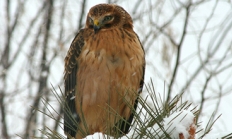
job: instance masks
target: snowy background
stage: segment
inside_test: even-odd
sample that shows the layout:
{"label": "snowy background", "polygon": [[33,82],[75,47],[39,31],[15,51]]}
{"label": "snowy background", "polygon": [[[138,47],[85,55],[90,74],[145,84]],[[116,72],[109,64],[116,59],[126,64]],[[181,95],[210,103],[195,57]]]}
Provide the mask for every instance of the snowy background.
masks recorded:
{"label": "snowy background", "polygon": [[[159,93],[163,96],[172,98],[177,94],[184,92],[183,97],[184,101],[188,100],[192,105],[197,107],[200,111],[198,122],[202,121],[202,127],[205,127],[210,117],[214,113],[214,119],[221,114],[223,114],[215,123],[210,134],[207,138],[214,138],[222,136],[232,132],[231,122],[232,124],[232,52],[232,2],[229,0],[217,0],[213,1],[201,0],[169,0],[165,1],[153,0],[110,0],[106,1],[100,0],[88,0],[84,1],[80,0],[25,0],[3,1],[0,1],[0,63],[0,112],[1,110],[0,138],[16,139],[17,138],[29,138],[32,136],[40,136],[38,129],[42,129],[45,125],[62,133],[62,131],[56,123],[40,113],[35,111],[34,108],[38,108],[45,111],[44,106],[51,104],[59,113],[60,109],[59,104],[51,92],[52,86],[59,92],[59,85],[63,90],[63,82],[64,58],[73,38],[80,28],[84,27],[86,14],[91,7],[97,4],[106,2],[115,3],[121,6],[130,13],[134,21],[134,29],[140,38],[146,52],[146,73],[145,80],[147,85],[152,80],[157,93]],[[146,96],[145,88],[142,95]],[[57,119],[62,120],[59,116],[57,114]],[[45,104],[41,102],[43,97]]]}

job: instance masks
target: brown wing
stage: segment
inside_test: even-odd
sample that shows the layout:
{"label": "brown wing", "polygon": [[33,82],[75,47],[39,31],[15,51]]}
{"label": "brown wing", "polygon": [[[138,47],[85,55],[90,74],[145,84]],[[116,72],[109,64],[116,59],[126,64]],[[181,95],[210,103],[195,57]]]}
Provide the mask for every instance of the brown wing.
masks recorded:
{"label": "brown wing", "polygon": [[[121,132],[122,133],[118,133],[122,135],[121,136],[124,134],[127,134],[129,131],[129,129],[133,120],[134,114],[133,110],[129,118],[128,119],[124,119],[120,120],[117,124],[116,122],[116,126],[119,126],[119,128]],[[140,81],[140,87],[138,91],[139,95],[142,91],[144,83],[145,67],[145,56],[144,58],[143,62],[144,60],[142,71],[142,77]],[[134,110],[136,111],[138,103],[138,96],[134,103]],[[139,39],[140,45],[141,47],[144,53],[145,53],[142,45],[137,34],[136,34],[138,41]],[[118,124],[120,125],[117,125]]]}
{"label": "brown wing", "polygon": [[79,31],[79,32],[74,39],[65,58],[65,67],[64,76],[65,92],[65,96],[64,115],[64,128],[65,134],[70,135],[74,138],[77,130],[77,126],[80,121],[79,115],[77,114],[75,106],[75,87],[77,83],[77,74],[78,66],[77,59],[79,56],[83,46],[84,46],[84,39],[83,35],[85,30],[83,29]]}

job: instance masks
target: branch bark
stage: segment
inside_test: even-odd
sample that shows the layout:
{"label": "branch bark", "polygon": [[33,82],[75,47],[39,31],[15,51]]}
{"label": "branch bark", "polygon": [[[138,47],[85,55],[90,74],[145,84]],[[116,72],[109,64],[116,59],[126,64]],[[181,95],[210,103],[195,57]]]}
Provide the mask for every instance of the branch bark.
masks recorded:
{"label": "branch bark", "polygon": [[54,1],[52,0],[48,0],[46,6],[47,10],[45,13],[44,21],[45,21],[44,35],[43,42],[42,46],[43,46],[42,50],[42,54],[40,66],[41,70],[39,80],[39,85],[38,90],[32,105],[31,109],[29,110],[25,132],[24,138],[26,139],[32,137],[30,136],[35,136],[36,132],[34,128],[32,128],[32,124],[37,124],[33,122],[37,122],[37,116],[36,118],[37,112],[33,110],[35,110],[35,108],[39,108],[39,104],[42,96],[48,93],[47,81],[49,72],[49,66],[47,62],[48,61],[47,57],[48,41],[50,37],[50,35],[49,35],[52,22],[53,9]]}
{"label": "branch bark", "polygon": [[171,80],[169,86],[167,96],[167,102],[169,102],[171,97],[171,95],[173,84],[175,80],[176,76],[179,66],[181,52],[181,48],[184,40],[186,36],[187,29],[189,17],[189,14],[191,5],[190,3],[187,7],[186,5],[186,15],[184,23],[183,31],[182,36],[178,45],[177,46],[177,56],[175,64],[175,66]]}

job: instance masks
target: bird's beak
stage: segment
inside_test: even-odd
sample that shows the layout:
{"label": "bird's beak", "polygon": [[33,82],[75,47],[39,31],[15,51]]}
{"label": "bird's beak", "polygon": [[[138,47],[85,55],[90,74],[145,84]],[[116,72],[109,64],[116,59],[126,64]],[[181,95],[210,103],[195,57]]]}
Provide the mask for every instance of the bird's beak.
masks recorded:
{"label": "bird's beak", "polygon": [[99,31],[100,27],[100,25],[99,20],[94,20],[94,31],[95,33]]}

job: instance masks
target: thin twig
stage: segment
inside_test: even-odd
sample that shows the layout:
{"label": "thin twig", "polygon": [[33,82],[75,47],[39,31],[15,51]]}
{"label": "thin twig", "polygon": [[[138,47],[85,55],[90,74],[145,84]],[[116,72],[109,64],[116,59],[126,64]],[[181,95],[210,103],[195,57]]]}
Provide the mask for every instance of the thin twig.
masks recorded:
{"label": "thin twig", "polygon": [[173,85],[174,82],[176,77],[177,71],[179,67],[180,57],[181,53],[181,49],[184,39],[186,36],[187,29],[189,17],[190,8],[191,4],[189,4],[186,8],[186,15],[184,24],[182,36],[178,45],[177,46],[178,50],[177,48],[177,56],[175,66],[173,73],[173,75],[170,82],[167,95],[167,101],[171,100],[170,99]]}

